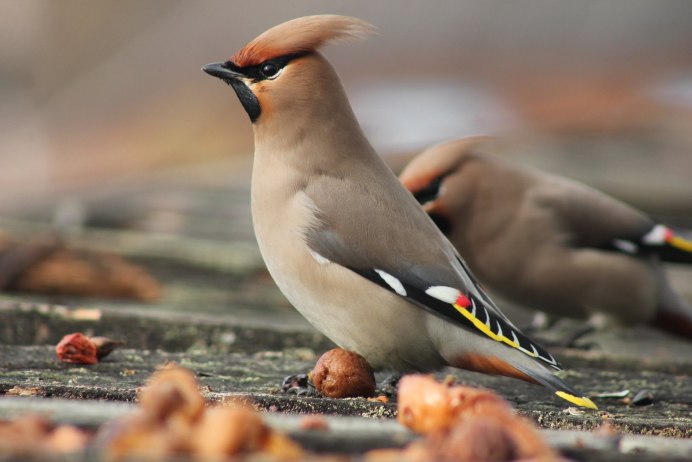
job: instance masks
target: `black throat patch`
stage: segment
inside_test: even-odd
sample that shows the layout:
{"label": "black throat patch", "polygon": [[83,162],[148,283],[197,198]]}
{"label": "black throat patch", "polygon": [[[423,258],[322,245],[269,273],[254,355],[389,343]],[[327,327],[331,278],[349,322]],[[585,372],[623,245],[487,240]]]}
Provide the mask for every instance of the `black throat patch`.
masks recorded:
{"label": "black throat patch", "polygon": [[261,114],[261,108],[258,100],[252,91],[245,84],[245,83],[239,80],[227,80],[227,83],[232,87],[253,124],[258,119]]}

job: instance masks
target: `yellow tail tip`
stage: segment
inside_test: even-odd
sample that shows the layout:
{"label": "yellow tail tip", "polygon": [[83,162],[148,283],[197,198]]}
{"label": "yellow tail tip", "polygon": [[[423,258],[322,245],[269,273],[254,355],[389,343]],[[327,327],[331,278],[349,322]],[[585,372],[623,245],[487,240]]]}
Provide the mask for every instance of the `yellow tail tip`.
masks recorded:
{"label": "yellow tail tip", "polygon": [[678,236],[674,236],[670,238],[669,243],[670,245],[683,251],[692,252],[692,241],[682,238]]}
{"label": "yellow tail tip", "polygon": [[577,397],[562,391],[557,391],[556,395],[565,400],[575,405],[583,407],[597,410],[599,408],[589,398],[585,397]]}

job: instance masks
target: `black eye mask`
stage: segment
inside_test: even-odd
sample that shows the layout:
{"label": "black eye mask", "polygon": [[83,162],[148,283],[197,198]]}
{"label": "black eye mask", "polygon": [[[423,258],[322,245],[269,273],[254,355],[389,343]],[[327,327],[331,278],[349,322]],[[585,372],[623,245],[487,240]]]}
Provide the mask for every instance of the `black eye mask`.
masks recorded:
{"label": "black eye mask", "polygon": [[422,205],[424,205],[429,202],[433,201],[439,197],[441,186],[444,179],[446,175],[440,175],[429,183],[427,186],[421,189],[413,194],[417,201]]}
{"label": "black eye mask", "polygon": [[310,53],[307,52],[302,52],[282,56],[270,59],[259,64],[250,66],[240,67],[229,61],[223,64],[228,69],[242,74],[250,79],[254,82],[257,82],[275,77],[287,64],[293,60],[306,55]]}
{"label": "black eye mask", "polygon": [[[308,52],[304,52],[286,55],[268,60],[256,65],[240,67],[229,60],[222,65],[229,70],[243,75],[255,83],[276,77],[279,73],[287,64],[293,60],[308,54]],[[231,85],[253,124],[261,114],[261,107],[257,98],[247,85],[243,81],[235,79],[223,79],[227,84]]]}

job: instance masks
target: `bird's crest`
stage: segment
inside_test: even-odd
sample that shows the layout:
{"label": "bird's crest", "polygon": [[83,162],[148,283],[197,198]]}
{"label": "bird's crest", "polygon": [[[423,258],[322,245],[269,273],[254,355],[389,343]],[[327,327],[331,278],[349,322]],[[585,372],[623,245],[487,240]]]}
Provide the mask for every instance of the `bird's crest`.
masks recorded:
{"label": "bird's crest", "polygon": [[240,67],[250,66],[259,64],[269,59],[286,55],[313,51],[329,43],[352,40],[357,40],[373,34],[375,30],[373,26],[367,22],[357,18],[337,15],[315,15],[294,19],[276,26],[264,32],[231,57],[230,61]]}

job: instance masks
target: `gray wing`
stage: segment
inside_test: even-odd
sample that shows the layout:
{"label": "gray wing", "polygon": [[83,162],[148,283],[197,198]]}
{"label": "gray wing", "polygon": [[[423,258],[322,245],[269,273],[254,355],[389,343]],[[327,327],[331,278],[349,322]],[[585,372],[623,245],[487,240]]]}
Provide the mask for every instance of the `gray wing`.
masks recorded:
{"label": "gray wing", "polygon": [[518,330],[494,304],[477,283],[456,251],[417,204],[414,198],[396,182],[396,187],[382,187],[382,179],[372,184],[348,184],[348,180],[331,178],[327,181],[316,181],[305,191],[315,204],[317,219],[305,232],[305,239],[310,249],[332,262],[340,265],[431,312],[480,336],[485,336],[519,350],[558,370],[559,366],[554,357]]}
{"label": "gray wing", "polygon": [[618,240],[637,242],[647,233],[651,231],[656,223],[640,211],[618,200],[589,187],[560,177],[548,176],[530,192],[532,201],[538,206],[549,208],[561,228],[566,231],[571,240],[570,244],[576,247],[610,247]]}

